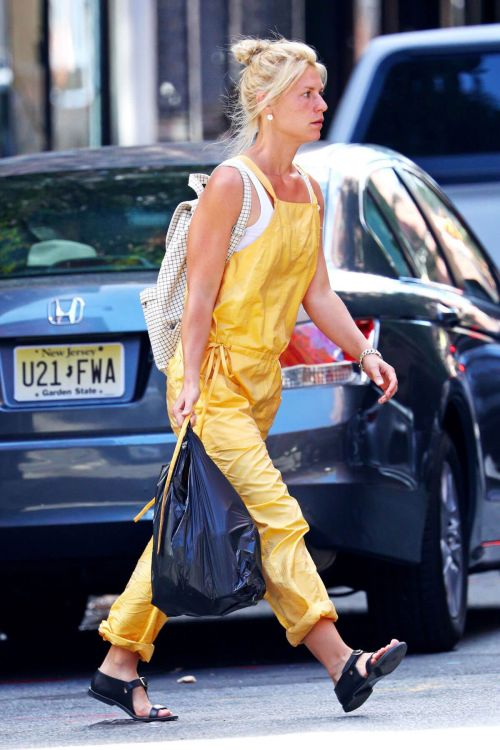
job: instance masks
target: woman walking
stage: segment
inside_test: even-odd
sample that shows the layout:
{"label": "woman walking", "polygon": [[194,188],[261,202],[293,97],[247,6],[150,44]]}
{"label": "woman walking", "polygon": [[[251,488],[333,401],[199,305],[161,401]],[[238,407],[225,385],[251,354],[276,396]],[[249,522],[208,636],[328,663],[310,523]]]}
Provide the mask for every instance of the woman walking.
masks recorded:
{"label": "woman walking", "polygon": [[[235,116],[239,157],[220,164],[210,178],[191,223],[188,241],[188,292],[182,321],[182,339],[169,363],[167,373],[167,404],[170,421],[176,434],[187,416],[211,457],[241,496],[259,530],[267,599],[293,647],[303,643],[324,666],[335,685],[335,692],[345,712],[356,709],[370,696],[374,682],[395,669],[406,653],[406,644],[394,639],[373,654],[351,649],[342,639],[335,625],[338,616],[305,545],[303,536],[309,530],[296,500],[290,496],[278,470],[272,464],[264,442],[280,404],[281,376],[279,357],[290,340],[300,304],[320,330],[354,358],[362,357],[364,372],[385,391],[378,403],[386,403],[398,390],[394,369],[368,344],[341,300],[330,287],[320,239],[324,207],[320,186],[300,170],[293,161],[299,145],[319,140],[326,104],[322,96],[327,72],[308,45],[283,39],[267,40],[244,39],[233,45],[232,52],[244,67],[239,83],[239,108]],[[150,705],[145,682],[137,673],[138,660],[150,661],[155,639],[168,617],[151,604],[151,541],[142,555],[127,586],[98,630],[111,646],[103,663],[92,679],[90,695],[121,708],[140,721],[165,721],[177,718],[168,708]],[[240,214],[243,196],[242,177],[236,167],[246,170],[252,182],[252,204],[247,230],[229,262],[225,262],[231,231]]]}

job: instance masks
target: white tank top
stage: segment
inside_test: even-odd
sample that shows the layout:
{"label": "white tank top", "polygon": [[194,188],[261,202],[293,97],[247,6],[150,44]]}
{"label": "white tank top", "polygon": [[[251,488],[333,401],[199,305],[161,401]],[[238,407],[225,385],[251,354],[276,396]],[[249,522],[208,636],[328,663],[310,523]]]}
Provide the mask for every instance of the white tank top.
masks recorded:
{"label": "white tank top", "polygon": [[260,204],[260,213],[259,217],[255,223],[247,227],[240,241],[235,249],[235,253],[245,248],[257,239],[264,231],[270,222],[274,209],[273,205],[266,191],[252,170],[242,161],[236,158],[232,158],[222,162],[221,166],[238,166],[246,172],[254,185]]}
{"label": "white tank top", "polygon": [[[253,171],[241,160],[236,157],[223,161],[220,166],[228,166],[239,167],[247,173],[255,188],[260,204],[260,213],[259,217],[255,223],[246,227],[245,231],[234,252],[238,252],[248,246],[262,234],[270,222],[274,211],[273,203],[265,189]],[[304,181],[310,197],[310,201],[313,202],[314,192],[307,176],[298,166],[297,168]]]}

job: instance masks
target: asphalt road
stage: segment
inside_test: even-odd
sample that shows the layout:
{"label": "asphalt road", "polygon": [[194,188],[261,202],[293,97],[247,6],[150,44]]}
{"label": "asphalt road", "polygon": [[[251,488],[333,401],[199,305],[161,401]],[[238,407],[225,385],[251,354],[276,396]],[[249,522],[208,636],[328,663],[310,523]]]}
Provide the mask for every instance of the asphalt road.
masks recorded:
{"label": "asphalt road", "polygon": [[[461,746],[498,743],[500,731],[500,574],[496,572],[471,577],[469,616],[465,638],[453,652],[431,655],[409,655],[395,673],[377,685],[372,698],[352,714],[343,714],[325,672],[310,657],[306,649],[289,647],[278,624],[263,605],[260,610],[214,622],[172,622],[162,631],[153,663],[142,671],[149,676],[152,702],[164,702],[181,716],[178,721],[164,724],[140,724],[128,719],[124,713],[86,697],[89,678],[105,650],[94,631],[84,631],[69,639],[56,633],[52,642],[23,644],[20,648],[6,642],[0,643],[2,678],[0,685],[0,748],[103,748],[120,750],[163,747],[169,750],[270,748],[321,747],[348,740],[357,748],[412,748],[446,743]],[[337,600],[343,637],[353,646],[370,647],[370,625],[363,594]],[[177,683],[179,677],[194,674],[197,683]]]}

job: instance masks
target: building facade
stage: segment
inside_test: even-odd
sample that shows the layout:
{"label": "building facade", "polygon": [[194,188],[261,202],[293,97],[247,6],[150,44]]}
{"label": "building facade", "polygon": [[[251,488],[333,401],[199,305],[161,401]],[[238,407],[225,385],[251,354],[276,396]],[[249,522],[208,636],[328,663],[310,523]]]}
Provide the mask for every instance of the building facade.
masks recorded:
{"label": "building facade", "polygon": [[113,144],[133,145],[168,140],[195,140],[215,138],[226,129],[225,103],[230,98],[238,71],[229,54],[230,41],[240,35],[267,36],[277,34],[304,40],[315,46],[328,69],[329,79],[326,93],[330,118],[356,61],[371,38],[379,34],[444,26],[500,22],[500,0],[251,0],[0,0],[0,155]]}

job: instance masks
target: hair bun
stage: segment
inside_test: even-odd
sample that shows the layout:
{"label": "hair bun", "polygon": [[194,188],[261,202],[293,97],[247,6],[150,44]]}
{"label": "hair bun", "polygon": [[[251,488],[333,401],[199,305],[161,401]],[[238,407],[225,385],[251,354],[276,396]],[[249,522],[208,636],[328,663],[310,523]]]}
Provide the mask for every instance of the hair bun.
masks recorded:
{"label": "hair bun", "polygon": [[254,56],[270,48],[272,43],[268,40],[247,38],[239,41],[232,45],[231,51],[236,60],[243,65],[249,65]]}

